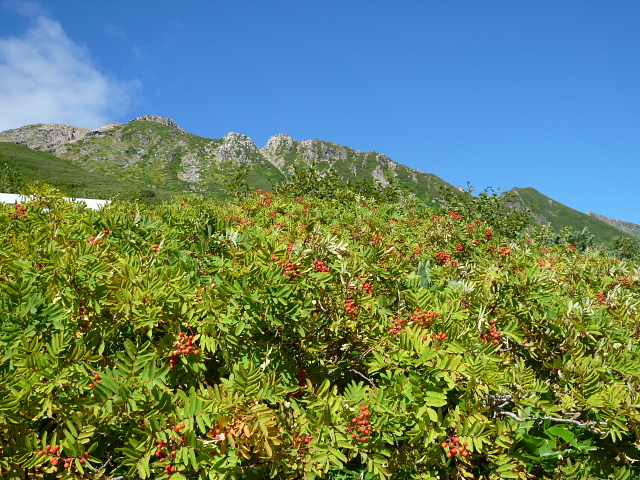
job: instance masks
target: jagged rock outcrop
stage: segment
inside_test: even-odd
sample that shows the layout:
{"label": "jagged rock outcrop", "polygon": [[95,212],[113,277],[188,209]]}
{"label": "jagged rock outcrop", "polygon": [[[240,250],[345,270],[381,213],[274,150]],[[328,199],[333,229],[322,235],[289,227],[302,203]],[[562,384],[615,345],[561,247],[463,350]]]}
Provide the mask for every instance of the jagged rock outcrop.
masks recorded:
{"label": "jagged rock outcrop", "polygon": [[212,142],[205,147],[205,150],[208,154],[213,155],[215,161],[220,162],[230,160],[240,163],[247,163],[257,156],[262,156],[254,141],[247,136],[238,133],[230,132],[221,139],[222,143]]}
{"label": "jagged rock outcrop", "polygon": [[260,149],[260,151],[264,157],[281,171],[285,168],[286,163],[285,156],[293,152],[297,149],[296,145],[297,143],[292,137],[287,134],[277,134],[271,137],[265,146]]}
{"label": "jagged rock outcrop", "polygon": [[348,152],[347,147],[340,146],[336,144],[332,144],[315,139],[305,140],[300,142],[300,148],[303,152],[303,157],[308,163],[326,161],[331,164],[337,160],[347,160],[348,156]]}
{"label": "jagged rock outcrop", "polygon": [[181,133],[185,134],[188,132],[181,127],[172,119],[160,116],[152,115],[144,115],[133,119],[131,122],[138,121],[151,121],[159,123],[177,129]]}
{"label": "jagged rock outcrop", "polygon": [[0,132],[0,141],[11,142],[26,146],[34,150],[49,150],[61,145],[75,142],[85,137],[92,129],[76,127],[69,125],[55,123],[57,124],[36,124]]}

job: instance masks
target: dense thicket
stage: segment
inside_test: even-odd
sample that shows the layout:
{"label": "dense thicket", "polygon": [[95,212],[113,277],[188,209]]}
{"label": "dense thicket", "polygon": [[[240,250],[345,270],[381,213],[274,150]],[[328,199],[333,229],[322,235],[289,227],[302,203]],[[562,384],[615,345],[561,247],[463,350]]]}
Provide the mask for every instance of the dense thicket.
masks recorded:
{"label": "dense thicket", "polygon": [[434,213],[398,192],[346,187],[316,195],[297,184],[219,204],[199,197],[183,197],[157,207],[115,202],[97,213],[60,200],[50,189],[23,206],[2,208],[0,219],[0,474],[4,478],[155,478],[190,479],[311,478],[478,479],[483,478],[622,479],[639,477],[640,268],[594,249],[550,242],[544,232],[515,236],[500,227],[499,202],[487,197],[488,212],[445,210]]}

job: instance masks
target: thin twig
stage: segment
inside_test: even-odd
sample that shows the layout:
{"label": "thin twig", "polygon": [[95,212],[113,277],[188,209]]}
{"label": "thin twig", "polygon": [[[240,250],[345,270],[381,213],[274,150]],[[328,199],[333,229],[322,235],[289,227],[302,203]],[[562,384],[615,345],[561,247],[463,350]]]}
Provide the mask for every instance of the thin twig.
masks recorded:
{"label": "thin twig", "polygon": [[348,369],[352,372],[355,373],[360,376],[366,380],[375,388],[377,388],[376,384],[370,379],[360,372],[354,369]]}

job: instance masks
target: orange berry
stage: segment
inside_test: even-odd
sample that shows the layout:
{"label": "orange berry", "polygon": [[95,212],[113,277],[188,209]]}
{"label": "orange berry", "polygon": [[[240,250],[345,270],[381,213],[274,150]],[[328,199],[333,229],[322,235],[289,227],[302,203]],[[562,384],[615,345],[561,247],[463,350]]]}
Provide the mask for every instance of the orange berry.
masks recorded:
{"label": "orange berry", "polygon": [[446,454],[446,458],[448,458],[448,459],[452,458],[452,456],[451,452],[447,452]]}

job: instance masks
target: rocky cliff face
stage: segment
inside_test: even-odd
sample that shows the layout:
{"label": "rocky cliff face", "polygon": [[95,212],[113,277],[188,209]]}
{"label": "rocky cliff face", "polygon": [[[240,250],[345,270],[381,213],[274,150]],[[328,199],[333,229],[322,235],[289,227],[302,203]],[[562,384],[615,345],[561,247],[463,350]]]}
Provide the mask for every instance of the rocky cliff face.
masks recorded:
{"label": "rocky cliff face", "polygon": [[34,150],[48,150],[56,147],[56,146],[73,142],[85,137],[85,135],[92,130],[84,128],[76,127],[64,124],[36,124],[5,131],[0,133],[0,141],[11,142],[26,146]]}
{"label": "rocky cliff face", "polygon": [[108,131],[122,124],[111,122],[94,130],[63,124],[36,124],[5,131],[0,133],[0,141],[10,142],[26,146],[34,150],[53,150],[62,145],[76,142],[86,137],[95,137],[109,135]]}
{"label": "rocky cliff face", "polygon": [[176,129],[181,133],[185,134],[188,132],[181,127],[172,119],[160,116],[152,115],[144,115],[133,119],[131,122],[140,121],[151,121],[159,123]]}
{"label": "rocky cliff face", "polygon": [[253,158],[261,155],[255,143],[248,136],[231,132],[221,139],[222,143],[212,142],[204,149],[208,154],[212,155],[215,161],[221,162],[230,160],[239,163],[248,163]]}

